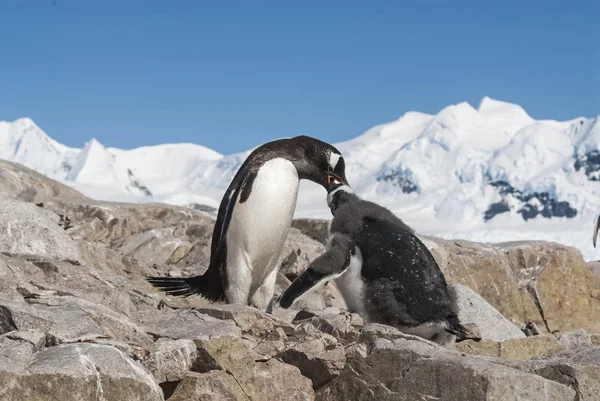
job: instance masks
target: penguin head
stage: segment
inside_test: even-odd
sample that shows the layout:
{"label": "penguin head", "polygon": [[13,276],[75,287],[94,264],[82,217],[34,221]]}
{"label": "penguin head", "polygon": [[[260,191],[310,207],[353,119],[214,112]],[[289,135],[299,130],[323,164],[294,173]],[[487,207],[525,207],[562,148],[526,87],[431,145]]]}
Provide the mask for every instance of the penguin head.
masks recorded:
{"label": "penguin head", "polygon": [[335,214],[335,212],[341,204],[347,201],[351,198],[355,198],[356,196],[352,188],[347,185],[337,182],[329,187],[327,198],[327,203],[332,213]]}
{"label": "penguin head", "polygon": [[291,139],[299,151],[298,157],[293,161],[301,179],[307,179],[321,185],[328,190],[336,183],[348,184],[345,174],[345,161],[340,151],[331,145],[311,137],[305,136],[299,136]]}

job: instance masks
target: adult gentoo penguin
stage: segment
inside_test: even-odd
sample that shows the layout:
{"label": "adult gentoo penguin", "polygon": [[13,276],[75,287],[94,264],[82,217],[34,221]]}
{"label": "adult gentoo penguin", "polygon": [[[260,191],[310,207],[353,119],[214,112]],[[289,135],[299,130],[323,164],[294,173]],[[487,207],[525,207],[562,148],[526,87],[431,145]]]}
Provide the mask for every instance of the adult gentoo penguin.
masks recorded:
{"label": "adult gentoo penguin", "polygon": [[270,311],[279,260],[293,218],[300,179],[310,180],[327,188],[334,180],[346,182],[344,160],[340,152],[333,146],[308,136],[300,136],[289,139],[282,139],[266,143],[254,150],[239,168],[222,199],[212,237],[210,263],[206,272],[200,276],[181,278],[152,277],[148,279],[151,284],[171,295],[184,296],[199,294],[210,300],[252,305],[259,309]]}
{"label": "adult gentoo penguin", "polygon": [[296,279],[281,296],[280,305],[287,309],[296,298],[315,286],[331,279],[335,280],[350,310],[358,313],[367,321],[391,325],[406,333],[416,335],[443,345],[453,345],[456,336],[460,339],[466,338],[467,332],[458,319],[454,293],[450,294],[443,274],[426,246],[415,236],[413,231],[389,210],[374,203],[359,199],[347,185],[333,184],[328,194],[327,201],[333,215],[330,230],[331,235],[325,253],[313,261],[307,270]]}

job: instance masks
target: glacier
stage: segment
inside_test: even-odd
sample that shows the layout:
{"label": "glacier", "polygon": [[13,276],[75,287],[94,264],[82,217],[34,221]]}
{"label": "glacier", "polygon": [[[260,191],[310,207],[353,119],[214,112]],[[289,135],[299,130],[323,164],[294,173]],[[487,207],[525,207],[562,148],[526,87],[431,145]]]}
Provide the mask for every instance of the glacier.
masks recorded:
{"label": "glacier", "polygon": [[[600,212],[600,118],[575,118],[568,121],[534,120],[521,106],[484,97],[477,109],[465,102],[446,107],[434,115],[417,112],[407,112],[395,121],[374,126],[358,137],[334,145],[344,154],[349,182],[362,197],[387,206],[421,233],[488,242],[534,239],[556,241],[579,248],[587,260],[598,260],[600,251],[593,248],[591,238],[595,218]],[[13,122],[0,122],[0,158],[20,163],[97,199],[126,202],[162,202],[206,210],[217,208],[223,194],[236,171],[252,149],[231,155],[224,155],[197,144],[169,144],[126,150],[105,147],[95,139],[89,140],[82,149],[71,148],[54,141],[30,119],[23,118]],[[325,202],[326,190],[310,182],[302,182],[295,217],[331,218]]]}

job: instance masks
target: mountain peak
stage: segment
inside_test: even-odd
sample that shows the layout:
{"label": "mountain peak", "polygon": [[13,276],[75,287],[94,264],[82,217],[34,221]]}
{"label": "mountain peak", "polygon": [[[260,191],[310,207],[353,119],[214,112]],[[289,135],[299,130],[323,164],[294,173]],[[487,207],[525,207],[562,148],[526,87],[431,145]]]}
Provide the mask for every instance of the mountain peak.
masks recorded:
{"label": "mountain peak", "polygon": [[96,149],[101,150],[105,149],[104,145],[101,144],[96,138],[92,138],[84,145],[83,152],[88,152]]}
{"label": "mountain peak", "polygon": [[477,111],[483,114],[516,114],[521,116],[525,116],[531,119],[531,118],[522,107],[516,104],[493,99],[487,96],[485,96],[481,101]]}

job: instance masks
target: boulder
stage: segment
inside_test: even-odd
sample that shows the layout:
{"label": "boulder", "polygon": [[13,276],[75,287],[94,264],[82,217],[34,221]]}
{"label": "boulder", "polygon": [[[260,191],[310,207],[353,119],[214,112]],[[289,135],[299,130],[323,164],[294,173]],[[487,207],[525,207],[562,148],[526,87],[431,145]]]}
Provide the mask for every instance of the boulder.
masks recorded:
{"label": "boulder", "polygon": [[600,286],[578,250],[560,244],[538,241],[527,241],[492,244],[482,244],[459,240],[450,241],[432,237],[420,236],[430,250],[443,271],[448,281],[464,285],[472,289],[479,294],[505,317],[521,326],[524,322],[531,321],[546,332],[559,331],[567,331],[583,328],[589,332],[600,332],[600,319],[590,319],[589,316],[600,316]]}
{"label": "boulder", "polygon": [[224,371],[218,370],[215,370],[204,373],[189,372],[177,386],[172,396],[167,400],[172,401],[252,401],[232,376]]}
{"label": "boulder", "polygon": [[594,261],[588,263],[588,267],[596,278],[598,283],[599,285],[600,283],[600,261]]}
{"label": "boulder", "polygon": [[330,312],[317,315],[302,321],[310,324],[319,331],[331,335],[340,341],[346,343],[356,342],[360,337],[360,332],[363,322],[357,314],[344,312],[345,313],[334,312],[325,310],[324,312]]}
{"label": "boulder", "polygon": [[11,301],[0,298],[0,305],[10,310],[14,323],[19,330],[38,330],[46,333],[58,343],[75,341],[79,338],[107,337],[147,346],[152,343],[152,339],[140,329],[135,321],[104,306],[93,303],[84,299],[71,296],[47,295],[42,297],[27,299],[27,302],[21,301]]}
{"label": "boulder", "polygon": [[67,261],[79,264],[82,260],[74,240],[49,216],[49,212],[45,212],[33,204],[8,200],[1,200],[0,205],[0,253],[47,256],[54,259]]}
{"label": "boulder", "polygon": [[282,260],[279,271],[292,281],[294,279],[307,269],[310,263],[324,252],[324,246],[319,242],[305,235],[296,228],[292,227],[288,233],[288,237],[282,252]]}
{"label": "boulder", "polygon": [[163,310],[159,312],[156,310],[144,310],[139,312],[138,318],[140,322],[141,329],[155,338],[161,337],[175,340],[184,339],[192,340],[197,345],[200,341],[223,337],[241,337],[241,332],[232,321],[222,321],[200,313],[191,309],[182,309],[180,310]]}
{"label": "boulder", "polygon": [[513,367],[529,372],[534,373],[540,376],[569,387],[576,393],[575,401],[595,401],[600,399],[600,347],[589,347],[562,351],[545,358],[524,362],[508,363]]}
{"label": "boulder", "polygon": [[315,219],[303,218],[298,219],[294,219],[292,223],[292,227],[298,229],[301,233],[318,242],[325,246],[329,237],[329,229],[331,221],[329,220]]}
{"label": "boulder", "polygon": [[249,393],[252,399],[261,400],[284,401],[313,401],[315,397],[311,381],[302,375],[299,369],[295,367],[281,362],[275,359],[271,359],[265,362],[257,363],[254,370],[253,387]]}
{"label": "boulder", "polygon": [[66,203],[76,204],[90,201],[90,199],[73,189],[20,164],[4,160],[0,160],[0,198],[16,200],[38,204],[43,204],[59,210]]}
{"label": "boulder", "polygon": [[196,371],[205,372],[213,370],[221,370],[231,374],[243,391],[250,399],[263,400],[313,400],[314,396],[310,380],[302,376],[298,368],[285,364],[274,359],[270,359],[265,362],[255,362],[254,355],[246,346],[242,340],[234,337],[221,337],[197,343],[199,359]]}
{"label": "boulder", "polygon": [[284,322],[278,322],[272,317],[251,306],[236,304],[213,304],[195,309],[201,313],[216,319],[229,321],[233,322],[241,329],[242,333],[250,333],[257,336],[262,336],[271,331],[277,326],[286,325]]}
{"label": "boulder", "polygon": [[360,335],[360,341],[366,344],[370,345],[374,343],[379,339],[385,339],[391,341],[399,339],[402,339],[414,341],[424,342],[432,346],[439,346],[438,344],[430,341],[418,336],[404,333],[393,327],[377,323],[369,323],[362,328]]}
{"label": "boulder", "polygon": [[292,339],[287,347],[277,354],[277,358],[286,363],[297,367],[301,372],[303,376],[307,377],[311,380],[314,390],[318,389],[331,380],[339,375],[345,364],[346,358],[345,349],[334,337],[321,333],[316,333],[313,335],[297,335]]}
{"label": "boulder", "polygon": [[151,356],[145,361],[144,365],[152,374],[155,380],[159,383],[180,381],[194,366],[197,362],[198,354],[194,342],[186,339],[174,340],[159,338],[152,346],[149,351]]}
{"label": "boulder", "polygon": [[554,401],[574,401],[577,393],[567,386],[531,373],[501,365],[479,357],[463,356],[455,352],[418,341],[399,339],[392,341],[379,339],[367,350],[350,354],[346,366],[340,375],[318,391],[315,399],[325,401],[348,400],[351,393],[352,399],[385,401],[431,399],[442,401],[503,400]]}
{"label": "boulder", "polygon": [[564,346],[551,334],[534,336],[517,339],[512,339],[501,342],[495,341],[482,341],[478,343],[471,341],[466,341],[456,344],[456,349],[469,354],[499,357],[512,360],[529,360],[535,357],[540,357],[549,355],[557,351],[564,350]]}
{"label": "boulder", "polygon": [[497,309],[492,306],[473,290],[463,285],[457,284],[451,284],[450,288],[454,293],[456,297],[460,321],[464,324],[475,323],[483,340],[504,341],[509,339],[524,338],[525,334],[514,324],[504,317]]}
{"label": "boulder", "polygon": [[[52,400],[77,401],[88,400],[135,401],[164,401],[162,390],[143,367],[129,358],[121,351],[113,347],[94,344],[68,344],[50,348],[34,354],[23,353],[17,361],[0,359],[0,380],[3,384],[0,390],[0,399],[13,401]],[[14,346],[0,347],[0,355],[5,355],[7,347],[15,351]]]}
{"label": "boulder", "polygon": [[580,329],[565,333],[557,333],[556,336],[558,340],[563,347],[567,349],[573,349],[585,347],[590,347],[593,345],[590,337],[587,332],[583,329]]}

